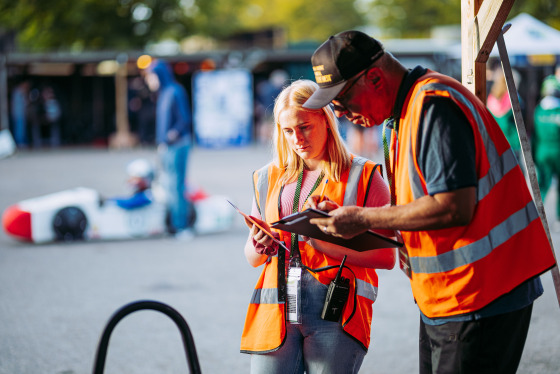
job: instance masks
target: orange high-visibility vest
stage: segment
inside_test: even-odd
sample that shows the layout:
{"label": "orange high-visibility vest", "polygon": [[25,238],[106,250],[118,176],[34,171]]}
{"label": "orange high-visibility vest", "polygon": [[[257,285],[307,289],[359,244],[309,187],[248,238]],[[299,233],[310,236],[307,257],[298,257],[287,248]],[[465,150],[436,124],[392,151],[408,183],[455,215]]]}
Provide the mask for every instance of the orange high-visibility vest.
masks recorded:
{"label": "orange high-visibility vest", "polygon": [[[241,353],[267,353],[277,350],[284,342],[286,330],[285,303],[278,298],[278,255],[268,257],[254,291],[248,310],[241,342]],[[343,276],[351,279],[350,295],[343,311],[342,324],[344,330],[367,350],[370,340],[372,305],[377,295],[378,279],[375,270],[346,264],[352,271],[343,269]],[[368,190],[376,168],[375,163],[354,155],[350,169],[344,172],[339,183],[329,181],[324,194],[340,205],[363,205],[367,198]],[[274,165],[270,164],[254,173],[253,178],[257,205],[264,220],[268,222],[274,222],[280,219],[279,210],[279,200],[282,187],[281,178],[284,172]],[[299,245],[303,264],[312,269],[333,265],[339,266],[341,262],[317,251],[299,237]],[[336,276],[337,268],[321,272],[311,273],[317,280],[326,285]],[[291,236],[289,232],[278,231],[282,240],[290,247]]]}
{"label": "orange high-visibility vest", "polygon": [[417,81],[405,100],[397,134],[393,130],[391,160],[394,165],[396,205],[403,205],[427,195],[425,178],[418,165],[417,155],[418,125],[424,101],[430,97],[448,97],[462,110],[472,127],[476,152],[476,171],[478,177],[476,207],[471,222],[465,226],[434,230],[401,232],[411,261],[411,285],[413,294],[422,313],[431,318],[450,316],[473,312],[482,308],[527,280],[540,274],[554,266],[555,261],[541,221],[528,189],[522,172],[509,144],[492,116],[481,101],[457,81],[431,71]]}

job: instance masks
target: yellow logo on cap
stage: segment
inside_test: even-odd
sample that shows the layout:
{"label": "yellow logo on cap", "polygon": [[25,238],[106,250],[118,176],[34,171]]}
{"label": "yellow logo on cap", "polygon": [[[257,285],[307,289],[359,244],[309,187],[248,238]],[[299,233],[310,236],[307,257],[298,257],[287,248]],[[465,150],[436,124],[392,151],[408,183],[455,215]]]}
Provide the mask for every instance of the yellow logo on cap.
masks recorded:
{"label": "yellow logo on cap", "polygon": [[318,84],[331,82],[332,80],[332,74],[328,74],[324,75],[323,76],[322,71],[324,71],[324,65],[320,65],[316,66],[313,66],[313,69],[316,81]]}

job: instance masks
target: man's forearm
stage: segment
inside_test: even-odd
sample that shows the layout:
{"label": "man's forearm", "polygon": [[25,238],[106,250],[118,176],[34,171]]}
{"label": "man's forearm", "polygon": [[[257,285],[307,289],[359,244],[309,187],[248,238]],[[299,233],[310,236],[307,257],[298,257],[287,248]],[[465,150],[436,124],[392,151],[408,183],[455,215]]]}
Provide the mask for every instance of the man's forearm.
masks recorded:
{"label": "man's forearm", "polygon": [[389,229],[409,231],[415,231],[441,229],[465,225],[469,223],[474,213],[475,204],[475,187],[470,187],[450,192],[442,193],[431,196],[425,196],[405,205],[397,206],[389,206],[374,208],[365,208],[361,209],[358,215],[358,221],[370,228],[381,229]]}

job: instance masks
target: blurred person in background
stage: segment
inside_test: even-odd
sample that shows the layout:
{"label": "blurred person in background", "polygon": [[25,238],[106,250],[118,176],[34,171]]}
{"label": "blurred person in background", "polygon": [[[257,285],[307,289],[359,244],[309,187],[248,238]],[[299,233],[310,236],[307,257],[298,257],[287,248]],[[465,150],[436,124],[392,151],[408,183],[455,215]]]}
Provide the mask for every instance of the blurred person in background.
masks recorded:
{"label": "blurred person in background", "polygon": [[[534,120],[534,134],[533,142],[534,146],[535,162],[537,169],[539,186],[543,203],[545,200],[553,178],[556,177],[557,189],[557,198],[555,223],[553,227],[555,231],[560,231],[560,81],[553,76],[553,78],[548,78],[543,82],[541,93],[543,97],[535,109]],[[560,72],[560,68],[556,69]]]}
{"label": "blurred person in background", "polygon": [[193,238],[194,232],[192,228],[194,217],[193,203],[186,198],[186,184],[188,160],[192,142],[192,118],[188,94],[183,86],[177,82],[170,67],[166,62],[159,60],[154,60],[147,69],[145,77],[147,86],[153,91],[157,91],[158,95],[156,106],[156,141],[162,169],[161,180],[166,193],[166,200],[170,212],[171,224],[171,230],[177,239],[188,240]]}
{"label": "blurred person in background", "polygon": [[[506,83],[505,77],[501,68],[496,68],[492,74],[493,80],[487,100],[487,106],[499,125],[511,146],[518,160],[522,160],[521,147],[509,94]],[[519,73],[513,71],[514,80],[517,88],[519,83]],[[520,163],[522,167],[524,163]],[[521,98],[519,98],[521,104]]]}
{"label": "blurred person in background", "polygon": [[256,123],[256,130],[257,140],[262,143],[268,143],[271,138],[271,132],[273,120],[272,115],[274,100],[282,90],[288,79],[288,75],[284,70],[276,69],[270,73],[269,78],[258,83],[256,89],[255,105]]}
{"label": "blurred person in background", "polygon": [[42,84],[31,87],[28,98],[27,113],[27,118],[30,130],[31,140],[33,147],[37,148],[43,146],[46,139],[51,147],[55,147],[60,145],[60,121],[62,117],[62,111],[60,103],[52,86]]}
{"label": "blurred person in background", "polygon": [[145,145],[153,145],[155,142],[155,110],[156,94],[147,87],[146,83],[142,77],[136,77],[129,81],[128,90],[128,98],[129,96],[128,106],[130,123],[132,131],[138,134],[140,144]]}
{"label": "blurred person in background", "polygon": [[[246,221],[251,230],[245,248],[245,256],[253,267],[264,265],[249,307],[242,337],[241,352],[251,354],[251,374],[310,373],[357,373],[369,346],[372,317],[372,307],[377,295],[378,279],[375,269],[392,269],[395,262],[395,249],[389,248],[360,252],[322,241],[278,230],[273,234],[289,248],[289,253],[256,225]],[[272,232],[268,224],[307,207],[306,202],[312,194],[323,194],[339,204],[357,204],[363,206],[383,206],[389,202],[389,192],[376,164],[363,158],[351,155],[344,144],[337,130],[337,121],[330,107],[314,110],[303,109],[302,105],[318,87],[311,80],[298,80],[283,90],[276,100],[274,108],[274,126],[275,160],[253,174],[254,196],[251,214],[257,223],[267,231]],[[337,322],[320,318],[329,284],[335,277],[344,255],[348,255],[342,275],[350,279],[350,294]],[[280,300],[286,273],[290,277],[293,271],[301,278],[301,318],[291,318],[287,310],[298,308],[287,295],[287,304]],[[325,271],[310,271],[328,266],[333,267]],[[392,236],[391,230],[382,233]]]}
{"label": "blurred person in background", "polygon": [[558,64],[555,68],[554,74],[549,75],[544,78],[541,88],[541,96],[544,96],[544,89],[550,85],[560,85],[560,64]]}
{"label": "blurred person in background", "polygon": [[12,132],[14,140],[18,147],[23,148],[27,147],[29,145],[28,134],[28,119],[27,117],[28,113],[29,95],[31,84],[29,80],[24,80],[15,86],[12,92],[11,102]]}
{"label": "blurred person in background", "polygon": [[44,126],[46,127],[49,134],[49,141],[51,146],[55,147],[60,145],[60,131],[62,115],[62,109],[59,101],[52,86],[47,85],[43,87],[41,93],[44,110]]}

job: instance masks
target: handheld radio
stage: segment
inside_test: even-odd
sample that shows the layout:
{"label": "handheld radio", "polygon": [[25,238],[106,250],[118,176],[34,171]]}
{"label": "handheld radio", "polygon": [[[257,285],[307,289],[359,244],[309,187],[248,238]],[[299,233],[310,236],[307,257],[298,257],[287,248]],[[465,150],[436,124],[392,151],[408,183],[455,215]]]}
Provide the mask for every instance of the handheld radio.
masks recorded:
{"label": "handheld radio", "polygon": [[350,288],[350,280],[341,276],[341,273],[347,256],[345,254],[335,278],[330,282],[321,316],[323,320],[338,322],[342,314],[342,311],[348,297]]}

